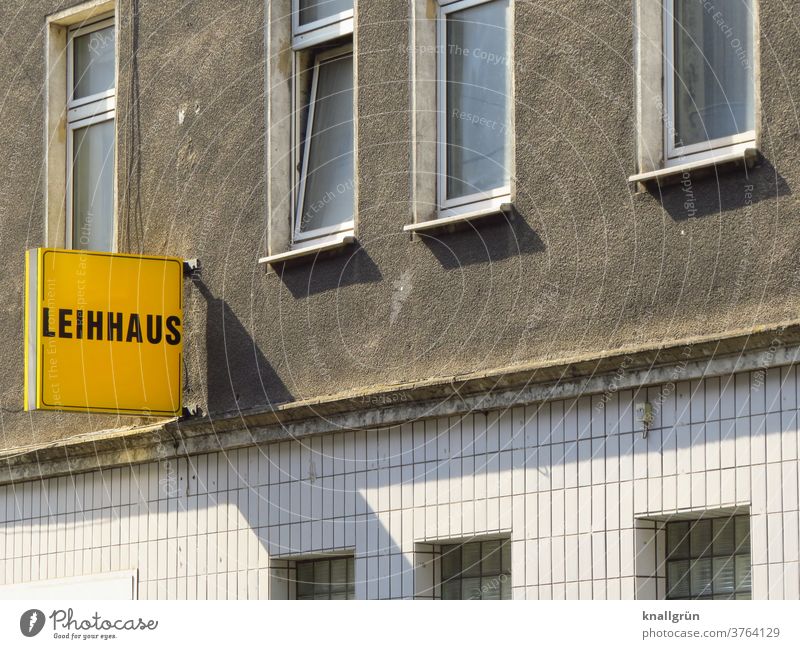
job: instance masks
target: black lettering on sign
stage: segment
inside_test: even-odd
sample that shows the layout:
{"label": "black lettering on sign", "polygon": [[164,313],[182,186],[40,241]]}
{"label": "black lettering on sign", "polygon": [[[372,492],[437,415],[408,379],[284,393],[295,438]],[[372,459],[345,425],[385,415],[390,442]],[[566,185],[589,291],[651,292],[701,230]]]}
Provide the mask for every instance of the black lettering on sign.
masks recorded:
{"label": "black lettering on sign", "polygon": [[103,341],[103,312],[87,311],[87,338],[90,340],[96,340]]}
{"label": "black lettering on sign", "polygon": [[140,316],[134,313],[130,315],[126,338],[126,342],[131,342],[135,340],[139,343],[143,342],[141,327]]}
{"label": "black lettering on sign", "polygon": [[43,309],[42,323],[43,327],[43,337],[55,337],[56,335],[55,331],[52,331],[49,326],[50,324],[49,320],[50,320],[49,308],[45,307]]}
{"label": "black lettering on sign", "polygon": [[154,344],[160,343],[162,338],[162,333],[163,317],[160,315],[152,316],[154,315],[147,315],[147,339],[149,343]]}
{"label": "black lettering on sign", "polygon": [[[107,339],[110,341],[116,340],[118,342],[122,341],[123,313],[117,313],[109,312],[107,321],[108,327],[108,332]],[[116,331],[116,336],[114,335]]]}
{"label": "black lettering on sign", "polygon": [[73,312],[69,309],[59,309],[59,323],[58,334],[60,338],[72,338],[72,333],[68,331],[68,327],[72,324],[70,319],[69,319]]}
{"label": "black lettering on sign", "polygon": [[175,316],[169,316],[166,321],[166,327],[169,332],[166,336],[166,342],[171,345],[176,345],[180,343],[181,339],[181,334],[178,328],[181,326],[181,321],[179,317]]}
{"label": "black lettering on sign", "polygon": [[78,340],[83,338],[84,318],[84,313],[81,309],[76,312],[76,323],[75,321],[76,328],[76,332],[75,336]]}
{"label": "black lettering on sign", "polygon": [[[142,343],[146,340],[150,344],[157,345],[163,342],[173,346],[181,343],[182,337],[181,329],[182,325],[181,318],[175,315],[147,314],[143,316],[137,313],[127,314],[120,312],[108,312],[77,309],[58,309],[55,329],[51,329],[50,308],[42,307],[42,337],[99,341],[107,340],[111,342],[133,342]],[[146,326],[141,320],[146,320]]]}

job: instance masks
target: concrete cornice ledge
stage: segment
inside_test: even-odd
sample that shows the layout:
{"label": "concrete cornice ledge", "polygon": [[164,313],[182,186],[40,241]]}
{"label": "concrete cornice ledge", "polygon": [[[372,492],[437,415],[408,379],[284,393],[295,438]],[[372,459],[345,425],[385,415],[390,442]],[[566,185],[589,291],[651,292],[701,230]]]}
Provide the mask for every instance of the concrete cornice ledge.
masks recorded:
{"label": "concrete cornice ledge", "polygon": [[459,415],[474,411],[500,410],[548,400],[605,393],[792,364],[800,357],[800,321],[673,341],[666,344],[624,348],[583,357],[561,358],[533,364],[510,366],[489,371],[401,384],[381,386],[253,410],[203,417],[161,421],[148,426],[91,433],[40,446],[10,449],[0,452],[0,484],[210,452],[232,450],[252,445],[299,438],[337,431],[382,428],[428,418]]}

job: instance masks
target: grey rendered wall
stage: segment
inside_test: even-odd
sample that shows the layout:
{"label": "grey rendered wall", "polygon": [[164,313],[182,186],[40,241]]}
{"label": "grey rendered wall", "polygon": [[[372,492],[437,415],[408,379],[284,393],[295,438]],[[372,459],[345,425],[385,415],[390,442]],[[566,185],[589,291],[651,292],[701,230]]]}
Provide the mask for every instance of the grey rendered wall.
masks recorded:
{"label": "grey rendered wall", "polygon": [[[796,8],[762,1],[762,135],[764,159],[756,169],[692,180],[698,214],[687,216],[681,185],[638,194],[625,180],[635,170],[632,2],[517,2],[515,44],[518,215],[413,243],[400,229],[411,220],[409,34],[410,1],[370,0],[358,6],[359,140],[359,247],[266,276],[255,261],[265,251],[264,8],[262,0],[171,2],[152,0],[119,0],[121,71],[118,83],[119,209],[123,250],[200,257],[204,265],[202,284],[187,287],[186,400],[213,414],[336,393],[634,345],[652,345],[698,333],[712,333],[795,319],[799,300],[796,272],[799,226],[794,188],[800,176],[796,150],[799,130],[792,98],[800,80]],[[44,243],[43,104],[45,15],[70,3],[36,0],[0,4],[0,144],[0,285],[4,286],[0,326],[2,446],[15,447],[130,423],[86,416],[22,414],[22,250]]]}

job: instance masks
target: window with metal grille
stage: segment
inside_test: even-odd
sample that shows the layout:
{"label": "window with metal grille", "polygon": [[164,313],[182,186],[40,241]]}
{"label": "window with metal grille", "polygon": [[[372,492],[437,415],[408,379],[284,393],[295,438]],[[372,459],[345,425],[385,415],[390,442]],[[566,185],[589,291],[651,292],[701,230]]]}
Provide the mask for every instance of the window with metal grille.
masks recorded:
{"label": "window with metal grille", "polygon": [[352,557],[341,557],[341,558],[300,561],[296,563],[296,600],[351,600],[355,598],[354,561]]}
{"label": "window with metal grille", "polygon": [[667,552],[667,599],[751,599],[751,572],[749,515],[731,516],[731,517],[674,522],[666,524]]}
{"label": "window with metal grille", "polygon": [[511,598],[510,541],[507,539],[464,543],[456,545],[441,545],[441,587],[442,599],[457,600],[461,599],[496,600]]}

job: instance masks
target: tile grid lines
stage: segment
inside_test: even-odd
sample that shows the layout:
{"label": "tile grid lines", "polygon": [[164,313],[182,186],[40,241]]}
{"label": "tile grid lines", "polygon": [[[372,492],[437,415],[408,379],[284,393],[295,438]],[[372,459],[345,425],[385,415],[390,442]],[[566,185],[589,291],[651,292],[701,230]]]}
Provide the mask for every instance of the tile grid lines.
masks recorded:
{"label": "tile grid lines", "polygon": [[[437,488],[434,496],[428,499],[428,494],[424,494],[421,506],[429,509],[434,506],[439,510],[444,503],[447,507],[445,528],[449,530],[453,528],[453,506],[460,505],[463,513],[463,507],[477,507],[490,506],[492,511],[497,512],[500,503],[499,498],[510,499],[519,494],[517,491],[508,487],[509,481],[500,476],[504,473],[511,473],[510,483],[514,484],[513,474],[515,470],[523,472],[524,494],[531,494],[546,493],[552,495],[560,490],[568,500],[568,504],[572,502],[573,496],[569,490],[579,490],[587,488],[602,487],[608,501],[609,489],[629,489],[622,486],[632,482],[637,483],[644,479],[644,502],[649,505],[650,501],[663,503],[663,494],[657,492],[662,486],[657,486],[655,480],[659,480],[663,483],[664,478],[673,476],[677,479],[685,475],[680,469],[681,463],[677,456],[674,470],[666,465],[666,457],[673,452],[673,447],[666,448],[667,442],[673,444],[670,433],[675,432],[676,437],[681,428],[685,427],[687,422],[681,422],[681,418],[688,412],[689,416],[688,425],[690,429],[689,433],[698,443],[687,451],[689,466],[688,476],[693,480],[692,484],[696,486],[704,485],[704,495],[700,500],[700,505],[706,497],[709,487],[709,476],[716,472],[733,470],[737,474],[744,466],[760,464],[764,469],[750,468],[756,477],[760,477],[760,473],[764,473],[764,480],[776,481],[771,477],[767,478],[767,468],[773,464],[777,464],[781,470],[780,476],[783,481],[784,464],[788,482],[792,483],[792,476],[796,473],[796,469],[788,468],[796,458],[797,439],[795,430],[784,431],[780,429],[776,432],[788,440],[792,439],[789,434],[794,434],[794,442],[782,441],[781,444],[789,447],[790,455],[785,457],[779,449],[777,457],[768,455],[775,451],[768,451],[767,430],[763,427],[767,425],[766,418],[781,412],[775,410],[780,401],[789,400],[788,405],[797,405],[796,391],[795,368],[791,367],[780,371],[778,375],[779,381],[779,387],[776,392],[774,384],[776,376],[774,372],[768,371],[764,379],[764,391],[763,408],[761,395],[754,395],[754,387],[760,388],[753,376],[758,373],[751,373],[749,377],[750,389],[746,394],[736,385],[741,382],[741,375],[737,376],[732,382],[730,378],[722,385],[719,379],[707,379],[702,382],[698,381],[690,384],[687,398],[682,397],[682,390],[686,391],[686,386],[678,384],[673,392],[669,394],[665,405],[659,410],[659,417],[670,410],[674,400],[675,424],[654,426],[649,435],[650,440],[643,445],[638,431],[632,421],[633,400],[631,391],[620,391],[611,408],[603,408],[602,418],[604,423],[598,423],[597,430],[599,434],[595,435],[594,425],[596,412],[588,411],[588,428],[586,406],[592,407],[592,400],[585,397],[561,405],[567,405],[563,410],[563,416],[558,412],[560,408],[558,402],[548,403],[526,408],[516,408],[502,414],[490,413],[485,427],[480,416],[476,416],[470,423],[477,422],[478,434],[470,435],[468,430],[466,436],[462,436],[463,428],[462,424],[470,418],[453,418],[436,422],[424,426],[425,443],[424,448],[423,480],[427,483],[433,482],[435,478]],[[94,539],[97,522],[95,515],[100,511],[99,523],[101,528],[100,535],[101,539],[107,538],[109,533],[103,531],[103,526],[111,524],[121,527],[123,512],[121,506],[131,507],[136,498],[137,515],[144,505],[144,511],[149,512],[151,504],[174,500],[176,504],[171,516],[178,516],[178,513],[185,513],[189,511],[189,498],[197,498],[202,490],[202,485],[206,484],[212,489],[204,496],[211,499],[213,507],[227,506],[230,494],[235,495],[235,503],[242,495],[242,502],[247,501],[247,507],[250,508],[249,502],[255,496],[256,500],[262,500],[265,494],[270,504],[272,491],[277,486],[277,511],[278,521],[273,525],[266,525],[269,534],[273,532],[272,527],[278,527],[279,535],[283,533],[279,529],[285,525],[315,523],[319,520],[306,512],[296,513],[290,499],[281,498],[281,487],[288,493],[299,482],[295,480],[281,480],[281,474],[292,476],[298,475],[298,469],[302,470],[299,460],[302,449],[291,443],[283,442],[266,448],[267,466],[271,469],[278,466],[278,471],[268,471],[268,477],[265,483],[263,472],[260,472],[255,486],[249,472],[251,465],[250,456],[251,449],[245,449],[245,455],[235,452],[227,455],[217,454],[213,461],[214,466],[203,475],[201,464],[203,457],[208,465],[212,463],[211,456],[198,456],[189,460],[184,459],[172,462],[182,468],[176,469],[180,475],[183,470],[189,476],[191,481],[198,483],[198,487],[190,488],[184,484],[182,494],[171,498],[162,493],[161,488],[159,466],[155,464],[146,465],[128,470],[128,468],[71,476],[67,478],[60,478],[41,483],[35,482],[18,485],[10,485],[0,488],[0,492],[5,496],[4,519],[4,525],[8,526],[9,516],[11,521],[28,521],[33,522],[35,518],[32,501],[34,492],[34,485],[41,484],[38,489],[40,500],[39,511],[48,513],[38,517],[40,522],[46,520],[47,524],[42,538],[47,538],[48,534],[55,534],[56,538],[63,534],[62,527],[66,527],[67,521],[72,525],[72,519],[65,519],[65,514],[76,516],[83,513],[83,524],[88,520],[87,513],[91,513],[92,525],[92,530],[90,538]],[[377,431],[367,431],[359,436],[367,442],[359,449],[355,448],[359,446],[355,441],[359,437],[358,433],[353,434],[353,457],[351,458],[328,455],[327,460],[319,463],[333,466],[341,459],[340,473],[326,475],[323,470],[316,480],[322,483],[319,487],[313,487],[310,493],[320,490],[326,493],[339,493],[339,490],[333,491],[334,479],[343,476],[366,474],[368,481],[378,493],[386,486],[378,483],[378,477],[385,475],[391,475],[393,470],[399,469],[402,474],[404,468],[414,468],[420,466],[420,461],[403,462],[403,457],[407,453],[401,449],[399,465],[396,459],[396,454],[392,453],[381,455],[380,450],[392,447],[392,442],[384,440],[382,444],[377,443],[379,437],[390,438],[391,434],[403,436],[403,426],[392,428],[386,435],[379,435]],[[733,439],[736,457],[733,466],[723,466],[720,454],[720,447],[724,442],[731,443],[730,435],[723,438],[721,424],[725,422],[732,422],[738,425],[745,415],[750,421],[750,449],[745,450],[737,438]],[[465,464],[468,468],[470,459],[475,467],[475,473],[480,481],[487,477],[487,472],[492,476],[492,482],[480,487],[483,497],[476,495],[474,499],[449,500],[451,491],[455,488],[448,483],[452,480],[458,481],[465,478],[464,472]],[[377,510],[379,518],[386,514],[399,514],[401,519],[403,514],[408,508],[403,504],[402,491],[409,483],[401,478],[399,489],[392,498],[392,487],[389,488],[389,503],[387,507],[382,504]],[[156,506],[155,516],[151,515],[145,516],[142,530],[148,538],[153,537],[148,525],[155,526],[155,540],[159,541],[163,538],[160,530],[165,524],[160,521],[165,516],[170,517],[171,510],[162,511]],[[606,528],[603,533],[607,538],[609,530],[616,529],[608,527],[608,514],[607,501],[601,506],[599,500],[590,497],[587,502],[589,509],[588,513],[584,512],[590,522],[595,519],[595,509],[599,512],[597,516],[601,516]],[[732,383],[735,390],[744,398],[735,400],[733,416],[725,416],[726,411],[730,415],[730,404],[725,402],[725,395]],[[523,532],[522,537],[526,543],[534,538],[526,536],[525,531],[529,529],[532,523],[528,518],[530,508],[526,504],[520,520]],[[598,536],[589,536],[589,546],[578,544],[578,563],[580,563],[580,551],[591,554],[595,553],[594,545],[601,542]],[[565,527],[564,538],[575,536],[582,540],[582,534],[586,533],[579,505],[578,518],[578,530],[567,533]],[[312,442],[308,445],[317,457],[325,445],[332,447],[340,441],[328,439],[323,442]],[[535,445],[529,444],[526,439],[520,448],[514,448],[519,436],[527,438],[530,428],[537,428],[537,437]],[[764,516],[783,512],[784,502],[783,489],[779,489],[777,496],[780,501],[769,506],[778,511],[763,512]],[[540,515],[547,529],[552,529],[555,515],[552,506],[548,506],[547,511]],[[538,472],[530,466],[531,461],[535,460],[538,466],[539,459],[551,456],[543,466],[544,472]],[[341,514],[337,517],[330,516],[331,511],[326,508],[326,520],[338,520],[353,519],[353,514]],[[70,506],[66,501],[67,489],[68,482],[75,485],[75,495]],[[625,444],[619,444],[620,450],[618,454],[614,456],[614,448],[609,449],[608,440],[615,438]],[[550,418],[555,410],[554,421],[549,422],[545,430],[545,435],[540,439],[539,424]],[[519,432],[515,432],[514,416],[516,411],[522,411],[522,422]],[[569,465],[565,465],[553,472],[554,466],[559,462],[558,457],[574,459]],[[244,485],[249,483],[251,491],[247,494],[246,487],[239,487],[246,490],[241,494],[229,487],[231,483],[235,485]],[[515,451],[524,451],[524,460],[521,467],[514,460],[513,456]],[[3,558],[8,556],[7,532],[4,527],[3,532],[4,542],[1,548],[3,552]],[[620,473],[619,479],[615,482],[609,480],[605,477],[610,467],[614,473]],[[589,582],[594,584],[597,566],[590,562]],[[509,526],[501,526],[498,519],[491,525],[485,524],[485,529],[508,529]],[[658,468],[655,477],[651,475],[650,466],[652,457],[656,459]],[[15,558],[17,545],[22,542],[22,538],[17,540],[19,531],[15,529],[13,533]],[[563,471],[564,486],[560,489],[553,486],[553,480],[559,480]],[[547,569],[550,574],[554,573],[553,555],[548,552],[544,554],[550,558],[550,564]],[[449,441],[454,440],[461,435],[462,442],[460,448],[453,448]],[[223,522],[222,525],[215,524],[214,529],[225,531],[231,526],[229,522]],[[536,588],[551,582],[544,582],[540,580],[534,585],[526,584],[525,588]],[[350,525],[366,522],[363,517],[367,515],[363,510],[360,518]],[[763,457],[763,463],[749,461],[753,452],[757,459]],[[613,414],[613,407],[622,409],[622,417]],[[702,396],[703,408],[692,407]],[[559,432],[565,433],[564,443],[557,441]],[[772,399],[766,399],[767,385],[772,391]],[[539,531],[536,540],[540,538],[548,538],[551,543],[554,537],[545,537]],[[413,491],[414,482],[411,482],[414,506],[416,507],[416,495]],[[261,465],[261,449],[256,449],[259,454],[256,464]],[[461,474],[458,473],[458,467],[454,460],[461,460]],[[346,466],[353,468],[361,466],[362,470],[347,471]],[[266,522],[272,524],[273,520],[268,517],[276,515],[270,511]],[[435,435],[428,435],[429,430],[436,430],[436,426],[440,426]],[[740,462],[739,456],[741,452],[748,461]],[[411,426],[412,439],[418,427]],[[399,508],[393,501],[400,495]],[[590,534],[596,534],[601,530],[592,530],[590,524]],[[259,531],[263,527],[262,520],[258,519]],[[695,451],[699,446],[702,442],[703,452]],[[733,500],[738,501],[744,500],[737,494]],[[795,397],[784,396],[785,392],[793,393]],[[51,524],[50,518],[55,518],[55,529]],[[514,538],[519,540],[520,536],[515,529]],[[651,443],[652,447],[649,451],[643,451],[642,447],[648,448]],[[709,432],[712,428],[719,432],[713,432],[709,439]],[[610,430],[616,430],[615,434],[604,434]],[[484,452],[478,453],[474,452],[485,448],[489,449]],[[259,489],[252,490],[255,487],[265,487],[266,491]],[[692,431],[691,427],[699,424],[703,424]],[[346,442],[342,441],[339,445],[342,447],[347,446]],[[675,447],[674,452],[680,455],[680,449]],[[292,512],[296,514],[295,518],[286,515]],[[763,515],[754,511],[754,518]],[[110,547],[106,544],[101,544],[101,553],[103,548]],[[679,403],[682,398],[684,401],[682,410]],[[114,532],[114,538],[120,537],[120,533]],[[81,482],[84,487],[84,493],[80,492]],[[503,471],[498,470],[501,465],[507,468]],[[377,547],[379,553],[387,548]],[[774,564],[778,562],[769,560],[766,564]],[[273,472],[279,481],[274,483]],[[602,440],[595,447],[594,440]],[[463,485],[458,485],[457,490],[463,490]],[[368,456],[366,451],[369,447],[372,451]],[[581,422],[582,426],[577,424],[573,429],[572,424]],[[472,455],[465,454],[470,450],[474,450]],[[710,461],[713,468],[709,468],[710,458],[717,458]],[[127,498],[123,491],[127,485]],[[121,475],[126,475],[126,481],[121,479]],[[711,481],[718,481],[722,478],[716,477]],[[642,511],[641,507],[637,506],[635,511]],[[630,527],[622,527],[620,522],[620,529],[630,529]],[[249,466],[243,466],[246,458]],[[228,515],[227,513],[219,520],[224,520]],[[519,588],[523,586],[516,586],[517,581],[515,576],[515,587]],[[637,489],[637,493],[635,497],[641,499]],[[574,524],[570,524],[570,529],[574,530]],[[289,547],[291,547],[291,536],[289,536]],[[570,547],[575,547],[574,543],[570,541]],[[418,449],[412,448],[411,455]],[[34,556],[31,548],[31,554],[22,556]],[[602,463],[594,464],[602,458]],[[562,425],[566,430],[559,431]],[[363,459],[357,458],[356,455],[361,455]],[[717,426],[708,426],[716,422]],[[791,415],[795,418],[796,410]],[[603,539],[604,546],[608,539]],[[585,448],[589,448],[587,456]],[[791,503],[797,502],[795,497]],[[648,507],[644,507],[644,511],[648,511]],[[770,523],[773,528],[777,524]],[[299,459],[293,459],[294,454]],[[562,524],[568,524],[565,519]],[[17,576],[12,572],[12,578]],[[631,464],[632,468],[624,465]],[[690,502],[691,507],[696,503]],[[735,430],[735,426],[728,430]],[[644,469],[640,468],[644,462]],[[368,498],[373,505],[372,498]],[[490,504],[496,500],[497,504]],[[275,507],[268,507],[271,511]],[[570,517],[574,513],[570,510]],[[232,518],[236,518],[235,511]],[[755,409],[751,406],[756,403]],[[240,516],[239,525],[242,525]],[[278,545],[282,544],[279,538]],[[781,548],[784,540],[781,539]],[[340,433],[339,436],[348,435]],[[384,496],[380,496],[381,502]],[[579,495],[579,503],[582,501]],[[169,534],[166,538],[172,538]],[[94,547],[92,552],[98,549]],[[604,571],[598,571],[600,575]],[[345,509],[351,506],[346,505]]]}

